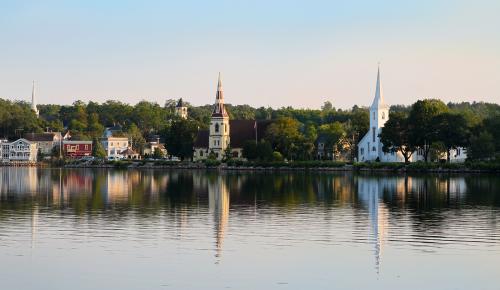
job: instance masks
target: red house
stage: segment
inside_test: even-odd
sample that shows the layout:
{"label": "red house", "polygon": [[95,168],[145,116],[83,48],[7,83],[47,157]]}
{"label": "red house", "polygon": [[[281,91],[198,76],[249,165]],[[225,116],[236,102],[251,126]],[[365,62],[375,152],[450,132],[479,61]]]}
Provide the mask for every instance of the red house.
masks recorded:
{"label": "red house", "polygon": [[92,141],[63,141],[63,150],[66,157],[77,158],[83,157],[86,156],[91,156],[92,154]]}

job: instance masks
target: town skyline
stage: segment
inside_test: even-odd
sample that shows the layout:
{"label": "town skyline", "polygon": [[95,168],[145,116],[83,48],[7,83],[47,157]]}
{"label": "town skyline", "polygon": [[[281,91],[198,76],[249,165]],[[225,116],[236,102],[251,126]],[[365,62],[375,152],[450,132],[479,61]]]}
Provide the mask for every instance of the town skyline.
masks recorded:
{"label": "town skyline", "polygon": [[483,0],[473,3],[466,1],[427,1],[413,4],[383,1],[376,4],[366,1],[351,3],[336,1],[291,2],[287,1],[262,2],[220,1],[209,3],[198,1],[176,2],[152,1],[140,2],[94,1],[57,3],[32,1],[1,3],[0,35],[4,38],[4,52],[0,57],[0,98],[29,100],[31,79],[39,81],[39,104],[55,103],[70,104],[76,100],[104,102],[109,98],[133,104],[143,99],[163,103],[165,99],[182,97],[195,105],[205,104],[214,92],[217,71],[224,73],[228,103],[278,107],[285,106],[317,108],[327,99],[340,108],[363,104],[374,94],[376,64],[381,61],[387,102],[391,104],[410,104],[421,98],[439,98],[446,102],[478,101],[499,103],[500,95],[500,54],[500,36],[496,29],[500,24],[495,14],[500,5],[492,1]]}
{"label": "town skyline", "polygon": [[[77,101],[103,103],[107,101],[119,101],[126,104],[134,105],[142,101],[146,101],[156,103],[160,105],[165,105],[166,102],[182,99],[191,106],[200,106],[211,105],[210,102],[193,103],[188,96],[174,96],[158,97],[159,101],[155,98],[145,97],[134,102],[123,101],[120,97],[113,97],[105,98],[101,101],[93,98],[77,98],[70,102],[57,102],[39,103],[39,84],[37,80],[32,80],[30,94],[28,97],[15,98],[3,98],[12,101],[22,101],[30,103],[33,105],[34,98],[36,94],[36,105],[70,105]],[[299,109],[321,109],[325,102],[330,102],[335,108],[344,109],[349,109],[354,106],[363,107],[368,107],[368,103],[362,104],[354,103],[345,107],[341,106],[336,106],[335,102],[336,98],[325,98],[319,106],[320,107],[295,106],[291,105],[277,105],[277,106],[247,103],[240,103],[226,102],[231,105],[248,105],[255,108],[260,107],[272,108],[291,107]],[[460,103],[464,102],[475,103],[488,103],[499,104],[498,100],[488,101],[484,101],[475,99],[465,100],[450,100],[448,101],[443,98],[437,97],[418,97],[408,103],[390,103],[390,105],[397,105],[410,106],[415,101],[427,99],[437,99],[447,103]],[[376,84],[373,87],[373,93],[376,93]],[[377,76],[380,69],[380,63],[378,63]],[[218,72],[218,76],[221,77],[221,72]],[[385,87],[382,87],[383,91],[385,92]],[[304,96],[305,99],[308,96]]]}

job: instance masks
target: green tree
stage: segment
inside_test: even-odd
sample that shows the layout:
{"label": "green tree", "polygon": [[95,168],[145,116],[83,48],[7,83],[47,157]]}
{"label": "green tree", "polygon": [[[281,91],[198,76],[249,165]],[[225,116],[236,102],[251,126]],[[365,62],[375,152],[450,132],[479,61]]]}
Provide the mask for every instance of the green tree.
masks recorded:
{"label": "green tree", "polygon": [[197,134],[198,130],[198,125],[196,121],[190,120],[179,119],[172,122],[171,126],[166,130],[165,137],[167,148],[169,153],[182,159],[191,158],[193,153],[193,144]]}
{"label": "green tree", "polygon": [[448,108],[442,101],[434,99],[426,99],[424,100],[420,100],[413,104],[410,111],[408,119],[411,129],[409,133],[411,143],[417,146],[422,150],[424,159],[427,163],[430,148],[430,144],[437,141],[437,135],[428,129],[431,128],[434,117],[443,113],[448,112]]}
{"label": "green tree", "polygon": [[408,117],[403,113],[395,113],[391,112],[388,120],[382,129],[380,136],[380,140],[383,145],[383,152],[401,152],[404,157],[406,163],[408,163],[412,155],[416,148],[415,144],[412,144],[409,138],[410,130]]}
{"label": "green tree", "polygon": [[101,136],[102,135],[104,130],[104,126],[99,122],[99,115],[96,113],[90,113],[88,119],[88,124],[87,131],[89,136],[93,138],[97,138]]}
{"label": "green tree", "polygon": [[268,126],[266,133],[267,139],[270,140],[276,150],[280,152],[285,156],[290,157],[294,149],[294,143],[301,135],[299,131],[300,124],[297,120],[288,117],[284,117],[277,120]]}
{"label": "green tree", "polygon": [[164,158],[164,155],[161,149],[157,147],[154,150],[153,154],[153,158],[156,159],[160,159]]}
{"label": "green tree", "polygon": [[325,101],[323,105],[322,107],[321,105],[321,110],[324,111],[329,111],[334,110],[332,103],[329,101]]}
{"label": "green tree", "polygon": [[341,138],[346,135],[346,132],[343,125],[339,122],[338,121],[333,123],[321,125],[319,128],[319,134],[324,138],[325,144],[325,149],[329,151],[332,155],[333,157],[333,150],[334,146],[338,143]]}
{"label": "green tree", "polygon": [[264,140],[261,140],[258,144],[256,148],[256,152],[257,158],[263,161],[267,161],[272,160],[273,151],[272,146],[270,143]]}
{"label": "green tree", "polygon": [[487,132],[482,132],[476,136],[472,136],[470,141],[470,145],[468,149],[468,157],[472,159],[477,159],[479,160],[484,159],[488,159],[493,157],[495,152],[495,144],[493,136]]}
{"label": "green tree", "polygon": [[132,147],[136,152],[142,153],[144,149],[146,142],[145,138],[144,138],[142,133],[139,129],[135,124],[136,123],[132,123],[129,127],[126,134],[131,141]]}
{"label": "green tree", "polygon": [[257,150],[257,145],[254,140],[249,140],[245,142],[243,146],[243,151],[242,153],[243,157],[247,159],[248,160],[253,160],[257,159],[258,155]]}
{"label": "green tree", "polygon": [[468,128],[466,119],[463,116],[451,113],[443,113],[433,118],[431,130],[436,137],[436,140],[443,143],[446,148],[447,157],[447,161],[450,162],[450,153],[451,149],[455,149],[459,147],[466,147],[468,143],[470,132],[469,128]]}
{"label": "green tree", "polygon": [[93,142],[93,147],[92,154],[94,157],[101,158],[105,158],[106,156],[106,151],[105,151],[103,146],[102,145],[98,140],[99,139],[94,139]]}

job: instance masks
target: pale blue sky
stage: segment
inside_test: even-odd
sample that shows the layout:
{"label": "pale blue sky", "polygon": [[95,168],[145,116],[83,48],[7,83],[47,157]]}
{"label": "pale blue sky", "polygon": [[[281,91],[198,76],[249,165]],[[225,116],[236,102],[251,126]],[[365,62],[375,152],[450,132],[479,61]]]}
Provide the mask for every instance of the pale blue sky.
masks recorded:
{"label": "pale blue sky", "polygon": [[115,99],[131,103],[144,99],[163,103],[167,99],[181,96],[193,104],[213,103],[218,71],[223,73],[226,102],[259,106],[287,106],[319,108],[324,100],[331,100],[336,107],[346,108],[355,105],[369,105],[373,97],[377,63],[381,62],[382,79],[386,101],[391,104],[409,104],[422,97],[437,97],[447,101],[479,100],[500,103],[500,1],[487,0],[469,1],[260,1],[47,1],[0,1],[0,98],[29,99],[32,78],[39,82],[39,103],[69,103],[78,99],[100,101]]}

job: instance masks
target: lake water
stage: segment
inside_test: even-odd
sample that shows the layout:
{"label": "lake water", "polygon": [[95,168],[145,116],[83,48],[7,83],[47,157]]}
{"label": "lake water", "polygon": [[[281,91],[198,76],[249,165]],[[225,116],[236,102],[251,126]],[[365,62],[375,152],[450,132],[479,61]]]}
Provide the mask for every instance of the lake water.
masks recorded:
{"label": "lake water", "polygon": [[361,175],[347,173],[250,173],[152,170],[120,170],[0,168],[0,289],[500,289],[500,178],[493,176],[468,176],[442,175],[420,176]]}

